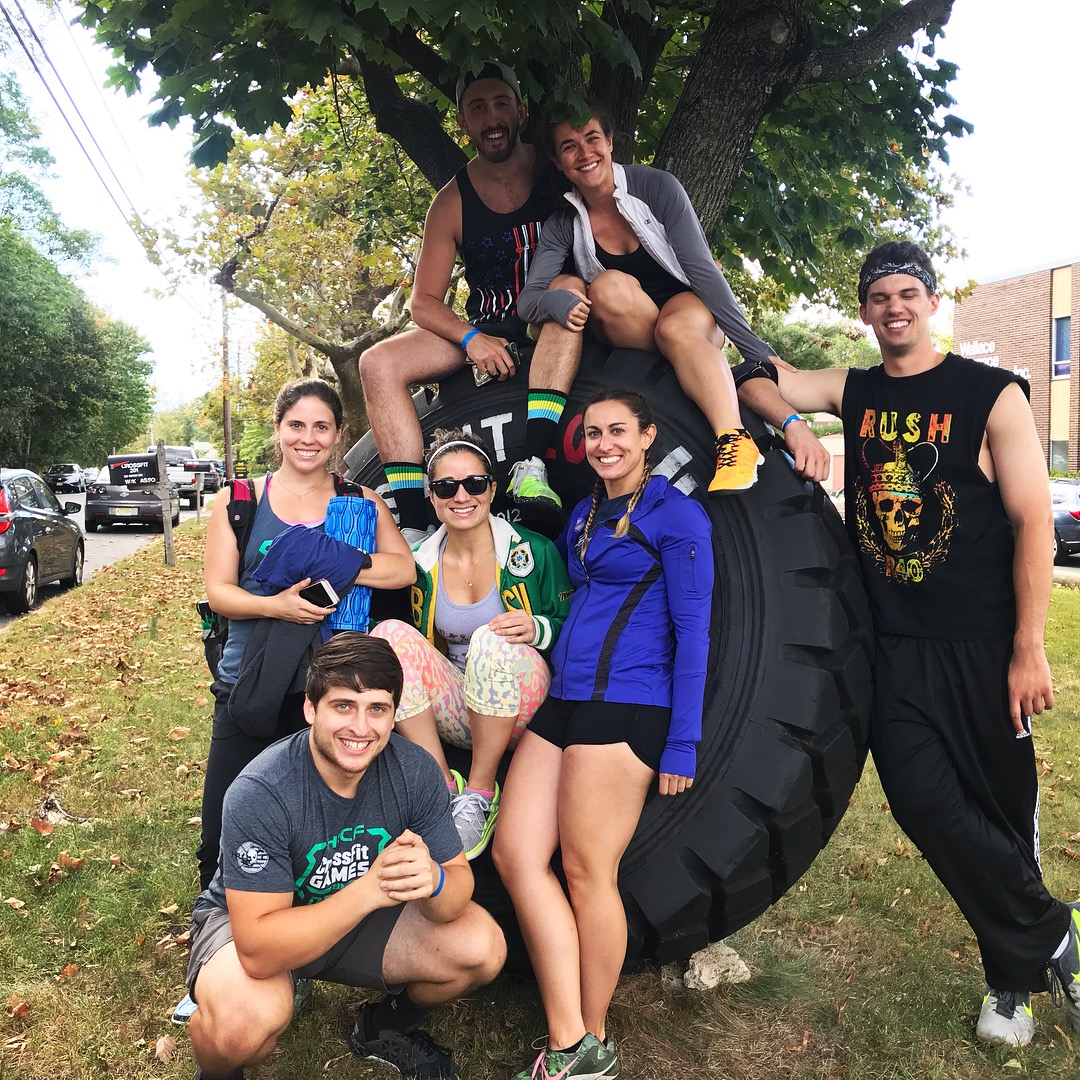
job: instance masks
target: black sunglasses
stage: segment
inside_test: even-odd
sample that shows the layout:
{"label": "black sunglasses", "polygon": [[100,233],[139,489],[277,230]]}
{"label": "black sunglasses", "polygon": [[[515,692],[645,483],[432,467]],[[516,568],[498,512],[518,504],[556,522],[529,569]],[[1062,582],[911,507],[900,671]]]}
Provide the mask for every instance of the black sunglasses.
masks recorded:
{"label": "black sunglasses", "polygon": [[494,482],[494,478],[489,474],[476,474],[461,479],[445,478],[429,481],[430,490],[441,500],[448,500],[454,497],[459,486],[464,486],[466,492],[471,495],[477,496],[481,494]]}

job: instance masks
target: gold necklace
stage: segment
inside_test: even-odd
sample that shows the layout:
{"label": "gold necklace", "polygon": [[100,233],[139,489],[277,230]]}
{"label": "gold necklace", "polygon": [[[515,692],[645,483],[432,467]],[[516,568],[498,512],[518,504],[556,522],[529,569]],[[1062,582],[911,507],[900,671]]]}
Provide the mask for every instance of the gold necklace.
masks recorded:
{"label": "gold necklace", "polygon": [[280,474],[275,474],[274,479],[291,494],[298,498],[303,498],[315,491],[325,482],[321,480],[306,491],[302,493],[297,492],[288,485],[280,478]]}

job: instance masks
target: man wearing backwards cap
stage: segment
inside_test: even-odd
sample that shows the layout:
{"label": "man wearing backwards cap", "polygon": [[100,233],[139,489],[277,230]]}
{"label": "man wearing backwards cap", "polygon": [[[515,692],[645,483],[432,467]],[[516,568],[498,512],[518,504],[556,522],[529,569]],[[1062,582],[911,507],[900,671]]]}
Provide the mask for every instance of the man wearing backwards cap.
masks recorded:
{"label": "man wearing backwards cap", "polygon": [[883,363],[874,369],[801,371],[770,365],[745,365],[735,373],[741,399],[776,426],[796,420],[799,411],[829,411],[842,417],[846,442],[846,513],[868,588],[876,635],[875,705],[870,744],[893,817],[919,848],[977,935],[987,986],[975,1033],[986,1041],[1025,1046],[1035,1032],[1029,993],[1045,989],[1066,1005],[1073,1028],[1080,1032],[1080,904],[1057,901],[1041,881],[1037,824],[1038,792],[1030,718],[1053,706],[1053,689],[1043,639],[1052,581],[1052,522],[1045,461],[1027,398],[1027,383],[1014,374],[934,349],[928,324],[940,301],[935,272],[925,252],[912,242],[891,242],[874,249],[861,268],[858,314],[876,335]]}
{"label": "man wearing backwards cap", "polygon": [[[481,374],[501,380],[515,375],[515,359],[507,345],[528,346],[527,325],[517,318],[516,304],[544,223],[554,208],[548,198],[533,189],[534,148],[518,139],[527,117],[516,76],[507,65],[487,60],[477,72],[463,72],[456,85],[457,123],[473,144],[477,154],[436,196],[428,211],[410,308],[416,328],[373,346],[361,356],[360,369],[372,430],[394,497],[400,523],[408,541],[417,543],[428,525],[428,507],[424,496],[423,437],[408,387],[439,380],[469,363]],[[561,505],[548,484],[541,458],[554,436],[580,356],[581,335],[554,323],[545,324],[532,361],[527,440],[531,457],[528,467],[516,466],[512,493],[518,501]],[[470,291],[464,321],[444,302],[457,254],[461,257]],[[581,280],[563,275],[562,286],[585,293]]]}

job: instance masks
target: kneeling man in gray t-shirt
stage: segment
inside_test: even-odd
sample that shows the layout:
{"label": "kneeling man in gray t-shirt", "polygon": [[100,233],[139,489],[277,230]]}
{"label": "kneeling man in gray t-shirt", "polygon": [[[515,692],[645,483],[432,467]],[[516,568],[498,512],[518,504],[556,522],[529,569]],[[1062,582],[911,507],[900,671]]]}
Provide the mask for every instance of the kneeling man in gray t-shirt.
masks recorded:
{"label": "kneeling man in gray t-shirt", "polygon": [[391,733],[403,682],[401,666],[386,641],[350,631],[335,636],[314,655],[307,678],[305,712],[310,729],[279,741],[256,758],[230,787],[225,798],[219,871],[195,904],[188,987],[198,1006],[190,1021],[191,1041],[200,1067],[195,1080],[243,1077],[243,1067],[265,1060],[292,1019],[295,980],[311,978],[388,990],[386,998],[362,1008],[349,1042],[359,1056],[384,1061],[416,1080],[456,1080],[449,1052],[417,1027],[428,1011],[494,979],[506,959],[502,932],[484,910],[471,902],[473,878],[450,815],[448,791],[437,765],[426,751]]}

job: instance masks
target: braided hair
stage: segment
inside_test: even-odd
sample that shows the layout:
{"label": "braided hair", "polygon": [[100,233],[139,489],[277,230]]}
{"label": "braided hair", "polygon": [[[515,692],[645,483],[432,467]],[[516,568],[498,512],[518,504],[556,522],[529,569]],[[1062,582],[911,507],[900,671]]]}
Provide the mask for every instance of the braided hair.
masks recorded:
{"label": "braided hair", "polygon": [[[585,404],[583,415],[594,405],[610,401],[616,401],[625,405],[638,422],[639,431],[643,431],[654,423],[647,401],[640,393],[626,389],[597,391]],[[613,534],[617,539],[626,536],[630,526],[631,514],[638,504],[651,477],[652,468],[647,449],[645,455],[645,466],[637,486],[629,499],[626,510],[617,523]],[[603,481],[598,477],[594,485],[590,509],[584,526],[578,554],[582,562],[589,543],[597,511],[606,493]]]}

